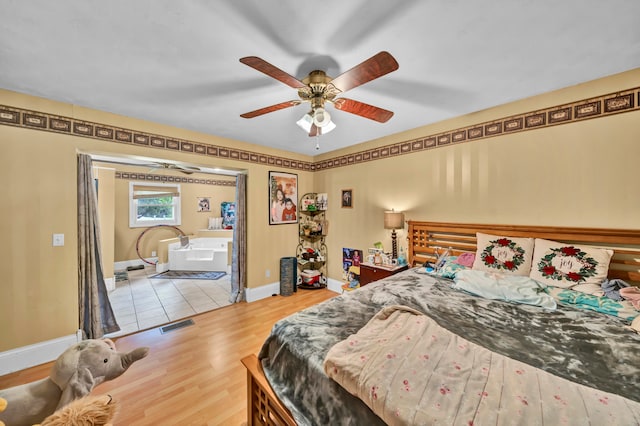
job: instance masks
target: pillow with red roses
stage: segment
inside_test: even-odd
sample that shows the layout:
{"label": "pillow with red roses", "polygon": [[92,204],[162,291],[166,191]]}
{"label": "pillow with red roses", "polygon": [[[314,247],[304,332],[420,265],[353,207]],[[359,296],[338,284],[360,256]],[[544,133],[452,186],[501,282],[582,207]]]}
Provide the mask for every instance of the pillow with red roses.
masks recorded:
{"label": "pillow with red roses", "polygon": [[570,288],[587,284],[594,284],[598,286],[607,278],[610,260],[613,254],[612,250],[579,244],[571,244],[542,239],[535,239],[535,246],[530,277],[544,284],[564,288]]}
{"label": "pillow with red roses", "polygon": [[511,275],[528,276],[531,269],[531,262],[533,254],[534,242],[534,238],[523,238],[476,233],[477,241],[477,248],[472,269],[494,272],[498,272],[507,275]]}

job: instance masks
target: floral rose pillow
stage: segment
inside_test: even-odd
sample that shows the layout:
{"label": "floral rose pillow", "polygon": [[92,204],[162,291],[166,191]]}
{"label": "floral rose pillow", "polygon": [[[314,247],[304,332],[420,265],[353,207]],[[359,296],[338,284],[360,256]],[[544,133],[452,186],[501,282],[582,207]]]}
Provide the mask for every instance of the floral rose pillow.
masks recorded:
{"label": "floral rose pillow", "polygon": [[536,238],[532,267],[530,277],[540,282],[553,286],[564,288],[571,288],[579,285],[592,284],[599,286],[607,276],[610,261],[613,254],[612,250],[604,249],[578,244],[570,244]]}
{"label": "floral rose pillow", "polygon": [[504,236],[499,236],[481,233],[477,233],[477,249],[472,269],[503,273],[507,275],[512,275],[529,276],[530,272],[534,245],[534,238],[520,238]]}

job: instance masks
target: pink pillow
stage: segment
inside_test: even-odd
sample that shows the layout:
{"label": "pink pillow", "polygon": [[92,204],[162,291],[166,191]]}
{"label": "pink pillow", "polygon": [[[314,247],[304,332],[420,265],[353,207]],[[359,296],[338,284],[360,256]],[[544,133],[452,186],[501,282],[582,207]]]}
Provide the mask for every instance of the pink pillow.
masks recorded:
{"label": "pink pillow", "polygon": [[475,254],[473,253],[468,253],[464,252],[466,253],[461,253],[457,258],[455,262],[456,263],[466,267],[472,268],[475,258]]}
{"label": "pink pillow", "polygon": [[630,301],[636,309],[640,310],[640,289],[636,287],[627,287],[619,290],[621,296],[626,300]]}

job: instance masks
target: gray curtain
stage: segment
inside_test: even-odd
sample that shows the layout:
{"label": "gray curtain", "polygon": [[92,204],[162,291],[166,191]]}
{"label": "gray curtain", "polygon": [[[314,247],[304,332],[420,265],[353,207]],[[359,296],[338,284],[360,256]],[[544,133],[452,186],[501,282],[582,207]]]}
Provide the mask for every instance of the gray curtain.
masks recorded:
{"label": "gray curtain", "polygon": [[245,300],[246,274],[246,243],[247,239],[246,212],[246,188],[247,176],[244,174],[238,174],[236,178],[236,211],[235,224],[233,236],[232,261],[231,282],[231,293],[229,301],[235,303]]}
{"label": "gray curtain", "polygon": [[78,279],[79,301],[79,320],[84,338],[90,339],[100,338],[106,334],[121,330],[116,321],[109,299],[103,274],[101,254],[96,190],[92,172],[92,161],[90,155],[78,154]]}

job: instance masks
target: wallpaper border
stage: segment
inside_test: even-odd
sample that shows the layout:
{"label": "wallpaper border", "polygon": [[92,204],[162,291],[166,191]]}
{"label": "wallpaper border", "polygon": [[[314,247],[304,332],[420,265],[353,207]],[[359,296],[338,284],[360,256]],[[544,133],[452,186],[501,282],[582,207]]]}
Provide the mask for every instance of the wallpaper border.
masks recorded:
{"label": "wallpaper border", "polygon": [[160,183],[199,184],[221,186],[236,187],[236,180],[204,179],[186,177],[169,175],[158,175],[147,173],[126,172],[116,171],[115,174],[115,178],[118,179],[138,181],[146,181]]}
{"label": "wallpaper border", "polygon": [[3,105],[0,105],[0,125],[14,126],[34,130],[46,131],[96,139],[110,142],[145,146],[155,149],[193,153],[209,157],[214,157],[304,171],[316,171],[353,165],[400,155],[404,155],[459,143],[463,143],[525,131],[529,131],[627,112],[640,110],[640,86],[574,102],[522,113],[443,132],[336,157],[317,162],[307,162],[261,153],[168,137],[119,127]]}

